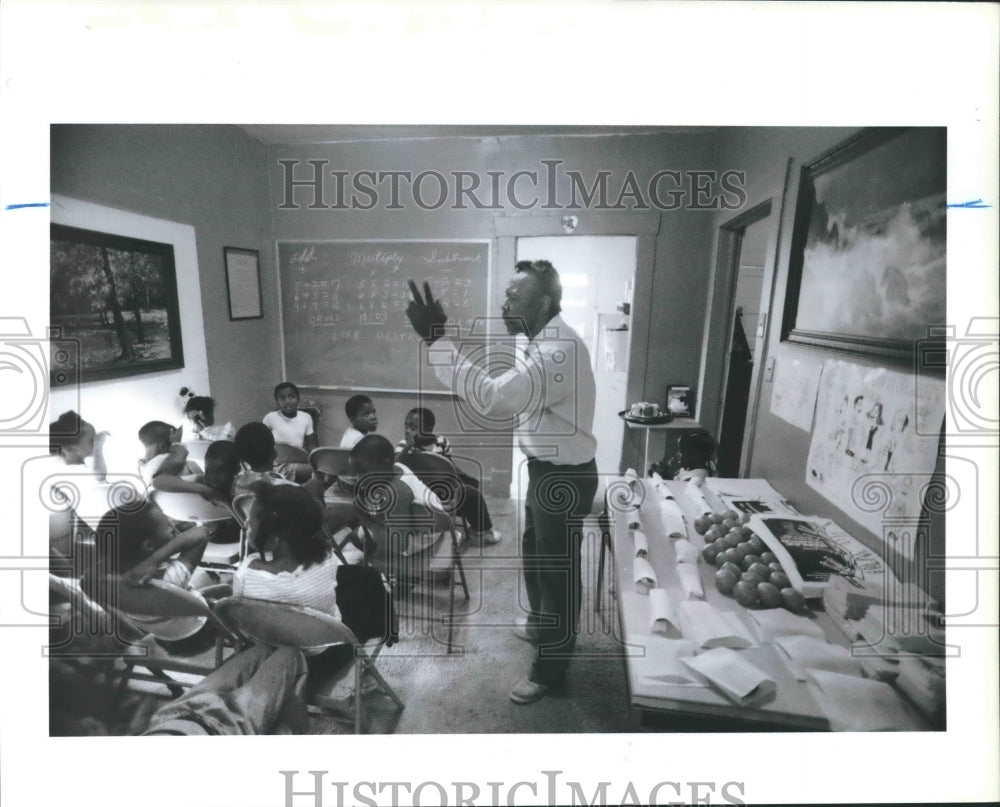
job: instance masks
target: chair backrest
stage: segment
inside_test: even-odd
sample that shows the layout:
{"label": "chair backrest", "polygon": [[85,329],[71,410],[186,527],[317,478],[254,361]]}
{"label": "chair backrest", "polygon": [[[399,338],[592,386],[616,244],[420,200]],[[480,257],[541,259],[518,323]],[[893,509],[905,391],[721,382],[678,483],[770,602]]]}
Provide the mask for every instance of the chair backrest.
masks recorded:
{"label": "chair backrest", "polygon": [[399,462],[409,468],[438,498],[447,511],[453,513],[465,497],[465,489],[456,469],[450,460],[440,455],[427,452],[414,452],[401,458]]}
{"label": "chair backrest", "polygon": [[255,497],[253,493],[243,493],[234,497],[231,504],[231,510],[237,522],[242,529],[246,529],[249,519],[251,510]]}
{"label": "chair backrest", "polygon": [[310,607],[280,602],[237,597],[228,597],[215,603],[214,612],[222,622],[248,640],[269,645],[305,648],[347,643],[357,645],[358,641],[349,628],[341,622],[328,614]]}
{"label": "chair backrest", "polygon": [[477,482],[481,488],[483,481],[483,469],[480,463],[472,459],[458,455],[450,454],[448,458],[460,474],[464,474]]}
{"label": "chair backrest", "polygon": [[354,472],[350,462],[350,449],[335,447],[318,447],[309,454],[309,461],[315,471],[338,477],[354,477]]}
{"label": "chair backrest", "polygon": [[93,597],[99,604],[113,608],[124,613],[138,616],[175,617],[212,617],[211,611],[206,601],[195,592],[158,579],[153,579],[140,586],[126,585],[119,576],[107,575],[90,582],[86,587],[88,595]]}
{"label": "chair backrest", "polygon": [[153,502],[170,518],[176,521],[213,522],[233,519],[234,515],[231,509],[223,502],[216,500],[208,500],[195,493],[183,492],[173,492],[154,490],[151,495]]}
{"label": "chair backrest", "polygon": [[275,463],[307,463],[309,460],[309,454],[303,449],[297,446],[279,442],[275,444],[276,456]]}

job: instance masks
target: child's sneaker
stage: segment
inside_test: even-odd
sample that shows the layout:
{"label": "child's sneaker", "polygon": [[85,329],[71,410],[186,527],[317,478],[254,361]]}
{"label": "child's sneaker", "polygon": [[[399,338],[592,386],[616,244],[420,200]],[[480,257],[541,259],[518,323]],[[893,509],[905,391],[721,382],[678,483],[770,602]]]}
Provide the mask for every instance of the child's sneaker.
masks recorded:
{"label": "child's sneaker", "polygon": [[478,542],[482,545],[494,545],[499,543],[502,539],[502,535],[497,529],[490,529],[477,532],[470,532],[470,540],[473,542]]}

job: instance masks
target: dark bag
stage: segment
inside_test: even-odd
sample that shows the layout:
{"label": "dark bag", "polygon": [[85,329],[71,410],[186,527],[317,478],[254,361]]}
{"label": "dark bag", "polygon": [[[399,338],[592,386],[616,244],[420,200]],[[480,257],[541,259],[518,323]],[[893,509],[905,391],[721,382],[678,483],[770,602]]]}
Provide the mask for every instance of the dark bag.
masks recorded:
{"label": "dark bag", "polygon": [[390,592],[386,588],[381,572],[377,568],[369,566],[341,565],[337,571],[337,603],[343,623],[353,632],[359,641],[364,642],[374,638],[384,639],[387,646],[394,644],[399,638],[398,619]]}

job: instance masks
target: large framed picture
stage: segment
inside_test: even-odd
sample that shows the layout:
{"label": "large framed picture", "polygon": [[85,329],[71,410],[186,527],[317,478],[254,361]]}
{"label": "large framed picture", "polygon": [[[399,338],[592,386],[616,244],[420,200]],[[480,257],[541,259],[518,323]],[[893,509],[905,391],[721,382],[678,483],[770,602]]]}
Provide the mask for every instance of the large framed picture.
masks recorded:
{"label": "large framed picture", "polygon": [[946,323],[946,182],[947,142],[945,127],[927,128],[881,128],[864,130],[801,169],[788,269],[788,279],[782,334],[784,340],[912,365],[917,354]]}
{"label": "large framed picture", "polygon": [[[50,228],[50,323],[57,331],[60,339],[75,342],[78,347],[80,381],[109,379],[182,368],[184,364],[173,245],[53,224]],[[61,372],[51,372],[52,386],[64,385],[71,376]]]}

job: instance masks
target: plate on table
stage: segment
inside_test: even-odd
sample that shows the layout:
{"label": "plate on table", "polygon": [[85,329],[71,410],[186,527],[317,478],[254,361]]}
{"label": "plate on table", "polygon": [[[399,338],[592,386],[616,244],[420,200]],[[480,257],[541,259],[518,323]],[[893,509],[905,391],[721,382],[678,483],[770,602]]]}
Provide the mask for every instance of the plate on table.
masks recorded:
{"label": "plate on table", "polygon": [[674,417],[669,413],[665,413],[655,416],[648,417],[634,416],[629,414],[629,410],[624,410],[618,413],[621,418],[628,422],[643,425],[659,425],[667,423],[671,421]]}

